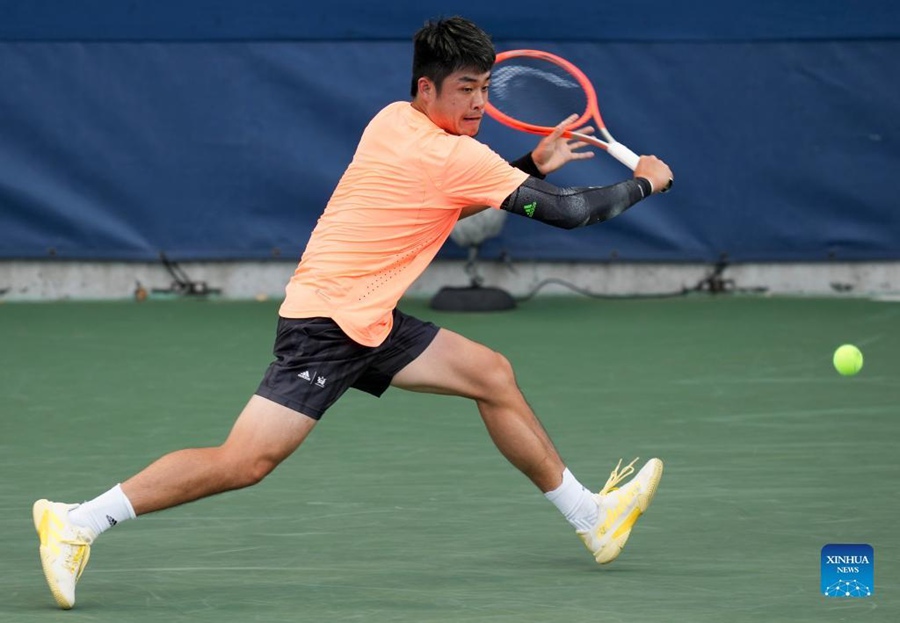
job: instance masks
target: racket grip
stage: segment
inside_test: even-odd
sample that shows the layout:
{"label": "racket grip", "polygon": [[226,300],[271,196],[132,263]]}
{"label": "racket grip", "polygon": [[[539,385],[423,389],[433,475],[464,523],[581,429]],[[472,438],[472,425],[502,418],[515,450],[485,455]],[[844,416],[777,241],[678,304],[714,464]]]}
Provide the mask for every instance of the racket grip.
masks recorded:
{"label": "racket grip", "polygon": [[[634,171],[639,163],[640,157],[623,144],[613,141],[608,144],[607,149],[608,153],[620,162]],[[673,180],[669,180],[666,186],[660,192],[667,192],[672,188]]]}
{"label": "racket grip", "polygon": [[610,142],[607,147],[607,151],[610,155],[633,171],[637,167],[640,157],[623,144],[616,142]]}

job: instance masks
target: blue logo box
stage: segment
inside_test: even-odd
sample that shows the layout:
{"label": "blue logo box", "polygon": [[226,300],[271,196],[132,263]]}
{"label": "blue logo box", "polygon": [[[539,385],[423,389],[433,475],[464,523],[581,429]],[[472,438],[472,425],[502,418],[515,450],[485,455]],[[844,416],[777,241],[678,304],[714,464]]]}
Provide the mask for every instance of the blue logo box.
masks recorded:
{"label": "blue logo box", "polygon": [[874,554],[872,546],[867,544],[828,544],[821,549],[821,592],[827,597],[868,597],[874,594]]}

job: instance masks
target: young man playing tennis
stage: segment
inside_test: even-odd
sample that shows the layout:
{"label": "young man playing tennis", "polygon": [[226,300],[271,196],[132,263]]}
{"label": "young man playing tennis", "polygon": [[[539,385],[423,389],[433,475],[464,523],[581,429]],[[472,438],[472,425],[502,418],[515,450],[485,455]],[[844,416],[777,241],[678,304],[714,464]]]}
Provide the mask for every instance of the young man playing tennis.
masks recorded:
{"label": "young man playing tennis", "polygon": [[91,543],[108,528],[127,519],[257,483],[297,449],[327,409],[351,386],[378,396],[390,386],[412,391],[462,396],[474,400],[497,449],[556,505],[601,564],[617,558],[634,524],[651,501],[662,474],[662,462],[653,458],[624,487],[614,487],[635,469],[614,470],[600,494],[591,493],[570,473],[518,388],[510,363],[501,354],[452,332],[408,316],[395,309],[399,298],[432,260],[458,219],[491,206],[526,215],[526,204],[529,218],[568,228],[599,222],[623,211],[670,180],[670,168],[653,156],[643,156],[632,179],[606,188],[559,189],[541,179],[571,160],[590,157],[583,144],[561,138],[563,126],[540,142],[533,152],[511,166],[476,139],[483,113],[495,53],[489,37],[470,21],[453,18],[428,24],[416,34],[411,101],[391,103],[370,122],[349,165],[319,221],[289,285],[280,312],[273,362],[221,447],[183,449],[164,456],[134,476],[92,500],[77,506],[38,500],[33,512],[44,572],[55,599],[63,609],[75,604],[75,586],[88,560]]}

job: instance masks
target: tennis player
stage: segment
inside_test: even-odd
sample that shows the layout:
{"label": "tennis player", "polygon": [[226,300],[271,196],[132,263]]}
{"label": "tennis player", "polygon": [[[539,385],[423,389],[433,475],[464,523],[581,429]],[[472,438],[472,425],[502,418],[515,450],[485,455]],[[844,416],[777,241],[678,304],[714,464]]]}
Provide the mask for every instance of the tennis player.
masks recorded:
{"label": "tennis player", "polygon": [[427,23],[414,37],[411,101],[395,102],[382,109],[365,128],[356,152],[314,230],[280,307],[274,350],[275,358],[223,444],[217,447],[184,449],[165,455],[134,476],[81,505],[38,500],[33,506],[33,520],[40,538],[40,556],[47,582],[58,605],[66,610],[75,604],[75,587],[88,561],[91,545],[106,529],[132,518],[257,483],[299,447],[331,405],[351,387],[378,396],[392,386],[411,391],[461,396],[473,399],[497,449],[556,505],[600,564],[617,558],[636,521],[651,502],[662,474],[662,462],[652,458],[626,485],[616,486],[636,470],[619,462],[599,495],[587,490],[569,471],[519,389],[509,360],[485,346],[397,310],[398,300],[432,260],[459,219],[488,208],[502,209],[559,227],[574,228],[610,219],[667,184],[673,173],[655,156],[642,156],[633,178],[608,187],[558,188],[542,178],[570,161],[592,156],[583,143],[562,138],[563,123],[524,157],[510,164],[476,139],[484,112],[495,53],[490,37],[470,21],[457,17]]}

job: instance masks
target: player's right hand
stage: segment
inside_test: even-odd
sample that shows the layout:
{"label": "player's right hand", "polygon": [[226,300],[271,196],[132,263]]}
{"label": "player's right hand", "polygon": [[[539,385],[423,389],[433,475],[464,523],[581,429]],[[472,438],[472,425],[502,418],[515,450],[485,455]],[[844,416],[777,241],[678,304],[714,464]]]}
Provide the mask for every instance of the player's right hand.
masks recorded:
{"label": "player's right hand", "polygon": [[654,194],[661,192],[667,189],[674,177],[672,172],[668,165],[657,157],[652,155],[642,155],[634,172],[634,177],[643,177],[651,182]]}

